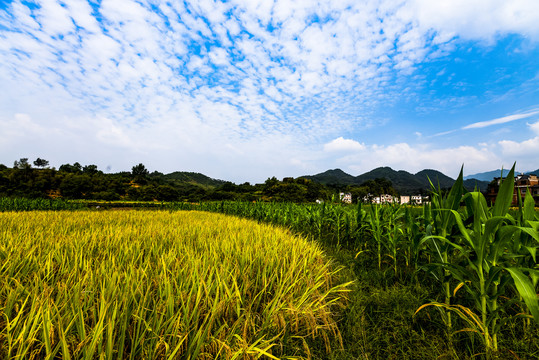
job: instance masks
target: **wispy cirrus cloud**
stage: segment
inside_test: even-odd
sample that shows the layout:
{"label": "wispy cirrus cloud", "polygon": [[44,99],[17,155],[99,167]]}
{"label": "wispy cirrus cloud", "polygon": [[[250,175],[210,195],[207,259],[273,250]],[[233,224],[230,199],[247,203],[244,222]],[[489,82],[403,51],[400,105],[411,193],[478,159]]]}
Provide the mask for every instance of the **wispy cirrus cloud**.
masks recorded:
{"label": "wispy cirrus cloud", "polygon": [[486,121],[478,122],[470,124],[461,128],[464,130],[482,128],[494,125],[502,124],[514,121],[528,118],[533,116],[539,114],[539,110],[534,110],[528,112],[510,115],[499,118]]}
{"label": "wispy cirrus cloud", "polygon": [[437,133],[431,136],[436,137],[448,135],[456,132],[462,130],[479,129],[483,128],[507,123],[529,118],[539,114],[539,110],[533,110],[525,112],[518,113],[498,118],[485,121],[477,122],[469,124],[460,128]]}

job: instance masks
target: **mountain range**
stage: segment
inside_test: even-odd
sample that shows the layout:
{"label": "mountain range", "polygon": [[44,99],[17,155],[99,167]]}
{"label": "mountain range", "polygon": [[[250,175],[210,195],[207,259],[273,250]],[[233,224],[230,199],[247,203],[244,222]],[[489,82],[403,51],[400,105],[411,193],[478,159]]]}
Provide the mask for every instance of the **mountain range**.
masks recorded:
{"label": "mountain range", "polygon": [[[335,185],[339,186],[356,185],[358,186],[369,180],[374,180],[378,178],[384,178],[390,180],[393,186],[400,194],[407,195],[411,195],[421,193],[431,189],[429,179],[436,187],[449,188],[454,184],[455,180],[439,171],[431,169],[426,169],[413,174],[403,170],[396,171],[389,167],[379,167],[363,174],[356,176],[351,175],[340,169],[329,170],[315,175],[306,175],[301,177],[326,185]],[[169,180],[181,183],[199,184],[208,187],[217,187],[223,185],[226,181],[211,178],[203,174],[191,172],[178,172],[162,175]],[[471,191],[477,188],[481,191],[486,191],[488,184],[492,181],[494,177],[499,177],[503,170],[500,169],[491,171],[464,176],[464,186],[467,190]],[[525,174],[535,174],[539,175],[539,169],[534,171],[528,172]],[[505,177],[509,171],[504,169],[503,173]]]}
{"label": "mountain range", "polygon": [[[320,174],[301,176],[326,185],[360,185],[369,180],[373,180],[379,178],[384,178],[390,180],[397,191],[402,194],[415,194],[431,189],[430,181],[437,187],[439,183],[440,188],[450,188],[456,180],[438,171],[431,169],[426,169],[413,174],[403,170],[396,171],[389,167],[380,167],[358,176],[353,176],[339,169],[328,170]],[[489,181],[470,179],[465,180],[464,185],[468,190],[473,190],[477,187],[480,191],[486,191]]]}
{"label": "mountain range", "polygon": [[[483,181],[490,181],[496,177],[500,177],[502,173],[502,169],[498,169],[496,170],[490,171],[464,176],[464,179],[475,179]],[[508,174],[510,170],[506,169],[503,169],[503,174],[504,178]]]}
{"label": "mountain range", "polygon": [[[493,178],[498,177],[502,174],[502,170],[500,169],[496,169],[498,170],[491,171],[475,174],[465,176],[464,179],[475,179],[483,181],[491,181]],[[527,172],[523,173],[525,174],[532,174],[539,175],[539,169],[536,169],[538,170]],[[504,177],[508,174],[510,170],[506,169],[503,169],[503,175]],[[518,173],[520,172],[515,172]]]}

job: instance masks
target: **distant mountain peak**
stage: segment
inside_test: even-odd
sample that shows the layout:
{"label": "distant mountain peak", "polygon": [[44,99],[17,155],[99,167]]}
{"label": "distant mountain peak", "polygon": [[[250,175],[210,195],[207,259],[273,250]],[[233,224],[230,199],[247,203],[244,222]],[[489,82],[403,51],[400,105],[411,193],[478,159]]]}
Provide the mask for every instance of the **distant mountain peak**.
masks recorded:
{"label": "distant mountain peak", "polygon": [[320,174],[341,174],[353,176],[345,172],[341,169],[339,168],[335,168],[337,169],[330,169]]}
{"label": "distant mountain peak", "polygon": [[[427,191],[431,189],[430,182],[442,188],[449,188],[454,184],[455,180],[439,171],[432,169],[425,169],[420,171],[415,174],[412,174],[404,170],[395,170],[387,166],[379,167],[357,176],[353,176],[340,169],[336,169],[328,170],[322,173],[302,177],[324,184],[336,184],[345,186],[350,185],[358,186],[370,180],[374,180],[378,178],[384,178],[391,181],[394,188],[403,195],[412,195],[422,191]],[[470,181],[466,183],[466,187],[473,189],[476,185],[485,191],[488,182],[482,181]]]}
{"label": "distant mountain peak", "polygon": [[[474,179],[484,181],[488,181],[488,182],[492,181],[495,177],[500,177],[502,173],[502,169],[498,169],[496,170],[473,174],[464,176],[464,180]],[[505,176],[509,173],[510,169],[504,169],[503,172],[503,176]]]}
{"label": "distant mountain peak", "polygon": [[346,185],[355,184],[355,177],[349,174],[338,168],[337,169],[333,169],[314,175],[310,175],[302,176],[300,177],[308,179],[324,184],[341,184]]}

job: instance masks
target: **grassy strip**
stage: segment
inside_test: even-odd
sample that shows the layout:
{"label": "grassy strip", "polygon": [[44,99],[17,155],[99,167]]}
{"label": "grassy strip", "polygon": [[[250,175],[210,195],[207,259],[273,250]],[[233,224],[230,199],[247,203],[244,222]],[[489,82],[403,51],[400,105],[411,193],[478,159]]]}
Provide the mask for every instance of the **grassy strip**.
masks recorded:
{"label": "grassy strip", "polygon": [[78,202],[68,201],[60,199],[45,199],[37,198],[39,199],[16,198],[0,197],[0,212],[11,211],[22,211],[45,210],[75,210],[87,208],[86,205]]}

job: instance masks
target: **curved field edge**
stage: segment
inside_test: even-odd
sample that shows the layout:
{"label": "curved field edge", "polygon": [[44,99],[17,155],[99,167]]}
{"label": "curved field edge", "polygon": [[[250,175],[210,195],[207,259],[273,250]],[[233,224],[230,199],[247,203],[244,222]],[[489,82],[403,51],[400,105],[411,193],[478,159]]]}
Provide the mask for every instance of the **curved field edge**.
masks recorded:
{"label": "curved field edge", "polygon": [[[160,359],[310,358],[314,350],[328,352],[341,342],[334,315],[345,302],[348,285],[336,283],[337,271],[318,246],[283,229],[225,215],[203,212],[111,211],[104,212],[84,212],[48,211],[0,213],[0,358],[40,358],[90,359],[95,358]],[[312,343],[319,344],[317,349],[309,348]]]}

